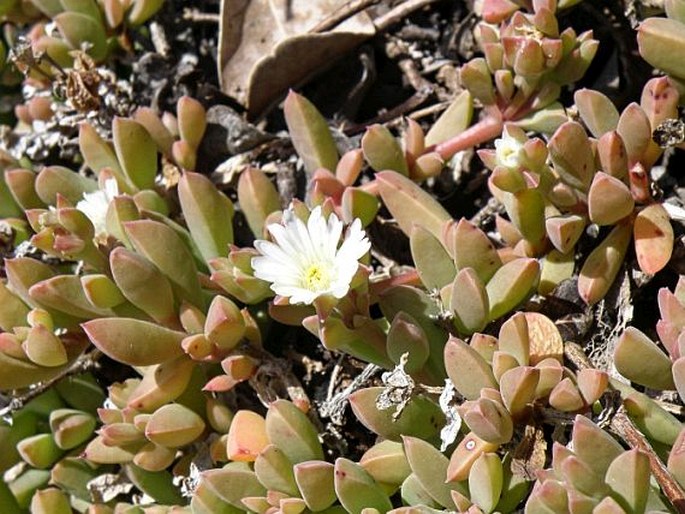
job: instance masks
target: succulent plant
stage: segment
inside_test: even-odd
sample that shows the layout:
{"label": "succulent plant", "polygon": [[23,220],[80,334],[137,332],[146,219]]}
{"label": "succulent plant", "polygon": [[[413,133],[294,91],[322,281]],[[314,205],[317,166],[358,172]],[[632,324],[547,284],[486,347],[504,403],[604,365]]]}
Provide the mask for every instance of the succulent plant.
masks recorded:
{"label": "succulent plant", "polygon": [[[637,33],[642,54],[670,76],[649,79],[639,100],[620,112],[604,93],[579,89],[568,112],[560,104],[561,93],[583,77],[598,48],[591,31],[561,30],[557,14],[578,2],[486,0],[477,6],[476,43],[481,54],[461,66],[454,96],[431,123],[414,112],[395,135],[396,124],[370,123],[357,139],[337,132],[306,97],[290,91],[282,107],[295,157],[285,140],[241,156],[251,163],[220,178],[203,168],[213,95],[187,87],[187,77],[170,87],[172,101],[146,107],[117,77],[141,52],[149,21],[164,0],[9,0],[0,6],[0,89],[23,94],[0,137],[0,229],[0,392],[0,506],[9,513],[320,513],[648,513],[678,508],[685,482],[683,410],[667,401],[685,403],[685,278],[658,293],[657,343],[636,327],[628,326],[616,340],[611,362],[626,381],[575,356],[564,324],[564,280],[577,277],[579,297],[590,307],[602,299],[633,251],[640,271],[650,277],[667,267],[678,241],[671,220],[680,210],[663,202],[651,177],[665,150],[652,138],[676,121],[685,72],[669,45],[682,44],[683,0],[666,0],[667,19],[646,19]],[[497,214],[455,219],[436,196],[442,182],[464,184],[445,171],[453,155],[494,140],[493,147],[477,149],[486,169],[470,170],[484,201],[492,198],[503,207]],[[284,201],[270,171],[275,153],[303,180],[295,199]],[[28,147],[25,141],[58,125],[71,151]],[[409,242],[405,256],[376,244],[401,232]],[[301,385],[290,368],[308,373]],[[343,440],[352,425],[355,440]],[[350,407],[346,426],[342,408]]]}

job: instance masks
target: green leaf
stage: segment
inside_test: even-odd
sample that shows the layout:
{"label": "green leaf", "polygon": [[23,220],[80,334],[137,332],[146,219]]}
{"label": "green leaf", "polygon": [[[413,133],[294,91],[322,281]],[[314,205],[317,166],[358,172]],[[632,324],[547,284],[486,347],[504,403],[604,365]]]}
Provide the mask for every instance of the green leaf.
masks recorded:
{"label": "green leaf", "polygon": [[457,390],[468,400],[474,400],[479,397],[481,388],[499,388],[492,372],[492,368],[484,358],[473,348],[460,339],[451,336],[444,348],[445,366],[448,375]]}
{"label": "green leaf", "polygon": [[203,307],[203,300],[196,267],[193,258],[192,253],[173,229],[162,223],[150,220],[139,220],[124,223],[126,233],[136,250],[144,256],[151,262],[168,278],[179,297],[188,301],[199,307]]}
{"label": "green leaf", "polygon": [[289,460],[295,464],[310,460],[323,460],[323,451],[318,438],[318,432],[305,414],[292,403],[286,400],[278,400],[270,404],[266,417],[266,431],[270,441],[281,449]]}
{"label": "green leaf", "polygon": [[575,92],[574,97],[574,101],[577,108],[583,121],[595,138],[599,138],[606,133],[615,130],[617,126],[619,118],[619,112],[609,98],[598,91],[583,88]]}
{"label": "green leaf", "polygon": [[390,171],[383,171],[375,174],[378,183],[380,194],[386,206],[399,225],[403,232],[409,236],[415,224],[423,226],[437,239],[441,241],[443,225],[452,218],[449,214],[432,196],[409,179],[396,172]]}
{"label": "green leaf", "polygon": [[637,39],[640,53],[644,59],[654,67],[678,78],[685,78],[685,63],[680,57],[685,51],[685,24],[673,19],[650,17],[643,21],[638,30]]}
{"label": "green leaf", "polygon": [[206,262],[215,257],[227,255],[229,246],[233,241],[233,233],[232,220],[234,211],[232,202],[225,195],[218,191],[208,178],[197,173],[185,172],[181,178],[178,185],[179,198],[186,223],[195,242]]}
{"label": "green leaf", "polygon": [[162,327],[154,323],[128,318],[104,318],[90,321],[83,324],[83,328],[93,344],[110,357],[120,362],[136,366],[144,366],[156,364],[175,358],[182,354],[181,342],[185,334]]}
{"label": "green leaf", "polygon": [[365,158],[369,164],[374,170],[379,172],[387,170],[392,170],[404,176],[408,176],[409,172],[403,151],[398,141],[387,128],[379,124],[374,124],[367,128],[366,132],[362,138],[361,145]]}
{"label": "green leaf", "polygon": [[361,514],[362,510],[372,508],[384,513],[392,509],[392,505],[388,497],[378,483],[359,465],[347,459],[338,458],[335,463],[334,475],[335,479],[335,490],[341,503],[350,514]]}
{"label": "green leaf", "polygon": [[105,58],[108,50],[107,41],[105,35],[105,29],[102,23],[92,17],[76,12],[65,12],[55,15],[53,19],[63,37],[73,49],[80,49],[83,43],[90,43],[91,47],[89,48],[88,53],[95,61],[100,61]]}
{"label": "green leaf", "polygon": [[300,492],[309,509],[315,512],[320,511],[330,506],[336,499],[336,494],[334,486],[334,466],[328,462],[317,460],[313,460],[296,464],[293,468],[295,479]]}
{"label": "green leaf", "polygon": [[96,181],[84,177],[67,168],[59,166],[50,166],[43,169],[37,176],[35,186],[37,194],[44,203],[52,206],[56,205],[57,193],[66,198],[71,204],[75,205],[84,198],[84,193],[91,193],[99,189]]}
{"label": "green leaf", "polygon": [[450,492],[454,490],[464,495],[469,494],[465,482],[452,482],[446,483],[447,471],[449,460],[440,452],[430,444],[421,438],[416,437],[404,436],[403,440],[405,453],[413,473],[427,493],[439,504],[447,508],[453,508],[454,504]]}
{"label": "green leaf", "polygon": [[486,286],[490,307],[490,319],[495,320],[510,311],[529,297],[534,290],[539,278],[540,266],[536,259],[520,258],[508,262],[498,269]]}
{"label": "green leaf", "polygon": [[264,229],[264,225],[265,221],[270,214],[281,209],[280,198],[278,192],[265,173],[256,168],[249,167],[241,173],[239,178],[237,192],[240,208],[244,215],[253,234],[258,238],[262,237]]}
{"label": "green leaf", "polygon": [[471,93],[466,89],[460,93],[432,126],[426,135],[425,142],[426,146],[432,146],[443,142],[458,135],[466,129],[470,124],[473,113],[473,101]]}
{"label": "green leaf", "polygon": [[415,225],[410,234],[410,247],[415,266],[424,285],[428,290],[439,289],[453,281],[456,272],[454,264],[451,258],[440,241],[426,229],[420,225]]}
{"label": "green leaf", "polygon": [[116,117],[112,124],[113,142],[117,158],[126,176],[138,189],[153,189],[157,168],[157,145],[144,127],[131,119]]}
{"label": "green leaf", "polygon": [[671,359],[659,349],[657,345],[648,338],[644,333],[633,327],[627,327],[619,338],[614,351],[614,361],[617,370],[628,379],[639,384],[650,388],[662,390],[674,390],[675,386],[671,372]]}
{"label": "green leaf", "polygon": [[320,168],[335,170],[338,160],[338,154],[336,146],[326,121],[314,105],[302,96],[290,90],[284,104],[284,113],[289,132],[294,146],[298,154],[304,163],[305,169],[310,174]]}
{"label": "green leaf", "polygon": [[424,439],[434,439],[444,423],[444,416],[437,405],[432,401],[424,396],[415,396],[407,404],[397,419],[393,419],[394,408],[379,410],[376,405],[378,397],[383,391],[383,387],[369,387],[354,392],[349,398],[353,413],[362,424],[376,434],[386,439],[398,441],[402,435],[412,435]]}
{"label": "green leaf", "polygon": [[181,447],[191,443],[201,435],[205,428],[205,423],[198,415],[187,407],[177,403],[172,403],[163,406],[155,411],[149,419],[145,427],[145,437],[152,442],[159,445],[171,448]]}

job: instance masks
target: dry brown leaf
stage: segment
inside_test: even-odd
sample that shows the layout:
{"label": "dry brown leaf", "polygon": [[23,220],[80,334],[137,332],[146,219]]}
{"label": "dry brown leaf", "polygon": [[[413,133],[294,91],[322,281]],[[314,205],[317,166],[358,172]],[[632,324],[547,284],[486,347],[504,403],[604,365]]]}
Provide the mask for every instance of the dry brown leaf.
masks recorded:
{"label": "dry brown leaf", "polygon": [[348,0],[222,0],[221,11],[219,74],[222,90],[245,106],[252,118],[262,112],[281,96],[288,88],[296,86],[315,73],[324,69],[337,58],[375,34],[375,27],[370,17],[364,11],[346,20],[327,33],[307,33]]}

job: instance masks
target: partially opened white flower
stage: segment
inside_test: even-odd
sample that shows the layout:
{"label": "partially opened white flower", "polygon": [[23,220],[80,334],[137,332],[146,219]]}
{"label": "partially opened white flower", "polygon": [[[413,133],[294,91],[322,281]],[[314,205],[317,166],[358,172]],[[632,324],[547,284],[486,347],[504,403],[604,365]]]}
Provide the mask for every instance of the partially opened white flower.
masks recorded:
{"label": "partially opened white flower", "polygon": [[104,184],[104,190],[100,190],[90,193],[84,193],[83,199],[77,203],[76,208],[82,212],[89,218],[95,229],[95,239],[100,240],[106,239],[107,235],[106,224],[106,216],[110,201],[119,194],[117,181],[113,178],[108,178]]}
{"label": "partially opened white flower", "polygon": [[255,241],[254,246],[262,255],[251,259],[255,277],[270,282],[272,290],[277,294],[288,298],[291,304],[303,303],[312,304],[317,297],[324,295],[331,295],[337,298],[343,298],[349,290],[350,283],[358,268],[358,260],[370,249],[370,243],[361,227],[361,221],[357,219],[351,224],[341,245],[343,222],[333,213],[325,220],[319,206],[312,210],[306,226],[290,209],[284,211],[283,224],[269,224],[267,228],[275,242],[260,240]]}
{"label": "partially opened white flower", "polygon": [[494,143],[496,155],[497,164],[512,169],[517,169],[523,164],[524,152],[524,145],[517,139],[509,134],[505,131],[502,138],[496,139]]}

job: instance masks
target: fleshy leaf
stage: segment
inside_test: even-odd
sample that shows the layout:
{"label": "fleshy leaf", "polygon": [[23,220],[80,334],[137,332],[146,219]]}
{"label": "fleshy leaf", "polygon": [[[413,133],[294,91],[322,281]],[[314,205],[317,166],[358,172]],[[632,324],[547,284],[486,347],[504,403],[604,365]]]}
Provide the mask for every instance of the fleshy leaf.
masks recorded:
{"label": "fleshy leaf", "polygon": [[338,152],[326,121],[314,105],[304,97],[290,90],[284,105],[284,114],[292,142],[308,173],[313,173],[319,168],[324,168],[330,170],[335,170],[338,160]]}
{"label": "fleshy leaf", "polygon": [[127,318],[103,318],[86,322],[82,326],[92,343],[110,357],[120,362],[136,366],[145,366],[160,363],[179,356],[183,353],[181,342],[185,334],[171,330],[149,322]]}
{"label": "fleshy leaf", "polygon": [[645,334],[633,327],[627,327],[616,344],[614,352],[614,362],[617,370],[627,378],[641,385],[655,389],[664,390],[674,390],[675,386],[671,372],[671,361]]}
{"label": "fleshy leaf", "polygon": [[227,254],[229,245],[233,242],[233,233],[232,220],[234,211],[232,202],[215,187],[207,177],[196,173],[186,172],[181,178],[178,185],[179,198],[185,221],[196,244],[206,261]]}

